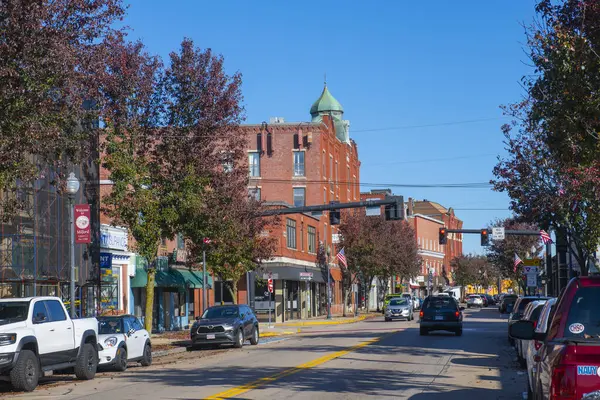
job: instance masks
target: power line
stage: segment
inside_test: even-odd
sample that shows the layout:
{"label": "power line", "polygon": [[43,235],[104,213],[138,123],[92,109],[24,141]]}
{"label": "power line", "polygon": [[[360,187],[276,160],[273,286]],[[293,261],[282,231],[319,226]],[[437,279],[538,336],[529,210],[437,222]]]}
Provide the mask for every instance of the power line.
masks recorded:
{"label": "power line", "polygon": [[414,125],[400,126],[396,127],[378,128],[367,129],[357,130],[352,130],[353,133],[372,132],[383,131],[396,130],[415,129],[433,127],[457,125],[474,123],[505,119],[507,117],[497,117],[493,118],[482,119],[446,122],[438,123],[434,124]]}
{"label": "power line", "polygon": [[[430,159],[417,160],[403,161],[384,163],[374,164],[365,164],[365,166],[371,167],[393,165],[408,164],[429,162],[452,161],[462,159],[466,159],[481,158],[491,156],[496,156],[496,153],[487,153],[485,154],[473,155],[469,156],[465,155],[466,156],[460,156],[444,158]],[[363,165],[361,162],[361,166]]]}
{"label": "power line", "polygon": [[272,183],[294,183],[299,185],[304,184],[317,184],[328,185],[333,184],[339,186],[338,185],[379,187],[418,188],[478,188],[487,189],[493,186],[488,182],[458,183],[447,183],[425,184],[392,183],[353,182],[347,181],[340,181],[318,180],[296,179],[286,179],[264,178],[253,180],[251,176],[250,180],[255,186],[259,186],[261,182]]}

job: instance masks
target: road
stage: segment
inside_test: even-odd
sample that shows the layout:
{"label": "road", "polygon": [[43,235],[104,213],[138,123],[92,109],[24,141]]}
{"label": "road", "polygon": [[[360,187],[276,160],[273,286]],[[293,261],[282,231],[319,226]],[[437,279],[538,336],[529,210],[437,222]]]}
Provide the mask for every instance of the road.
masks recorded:
{"label": "road", "polygon": [[520,399],[525,385],[525,377],[517,373],[512,351],[506,341],[506,321],[499,316],[496,308],[466,311],[463,337],[456,337],[452,334],[434,333],[423,337],[418,334],[418,322],[395,321],[385,323],[381,317],[354,324],[326,327],[304,328],[302,334],[254,346],[247,345],[242,349],[188,352],[175,356],[168,356],[149,368],[130,367],[127,372],[102,374],[92,381],[65,382],[66,377],[54,377],[48,380],[37,390],[29,394],[5,393],[13,399],[50,399],[54,398],[75,399],[194,399],[217,398],[256,399],[286,398],[293,399],[374,399],[399,398],[415,400],[458,399]]}

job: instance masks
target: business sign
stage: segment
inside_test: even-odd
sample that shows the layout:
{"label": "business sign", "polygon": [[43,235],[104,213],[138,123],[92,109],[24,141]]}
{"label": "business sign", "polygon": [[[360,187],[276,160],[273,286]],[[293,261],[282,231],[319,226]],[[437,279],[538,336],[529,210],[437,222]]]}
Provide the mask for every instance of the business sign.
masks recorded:
{"label": "business sign", "polygon": [[523,265],[526,266],[541,266],[542,262],[542,259],[538,258],[534,258],[532,259],[527,259],[523,260]]}
{"label": "business sign", "polygon": [[126,229],[121,228],[117,228],[106,225],[102,225],[100,229],[100,240],[102,248],[119,250],[124,251],[128,251],[128,234]]}
{"label": "business sign", "polygon": [[113,282],[112,261],[112,254],[108,253],[100,252],[100,270],[101,280],[105,282]]}
{"label": "business sign", "polygon": [[89,204],[79,204],[74,206],[74,215],[75,243],[80,244],[87,244],[91,242],[91,237],[90,216],[91,218],[90,208]]}
{"label": "business sign", "polygon": [[313,273],[311,272],[300,272],[299,275],[300,280],[312,280],[313,278]]}
{"label": "business sign", "polygon": [[493,227],[492,230],[492,239],[495,240],[504,240],[505,238],[505,228],[503,227]]}

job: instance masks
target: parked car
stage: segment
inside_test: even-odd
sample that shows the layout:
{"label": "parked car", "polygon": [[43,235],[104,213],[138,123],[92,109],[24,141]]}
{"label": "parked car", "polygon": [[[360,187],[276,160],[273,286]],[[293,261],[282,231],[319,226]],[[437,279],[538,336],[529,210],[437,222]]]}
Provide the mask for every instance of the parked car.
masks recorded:
{"label": "parked car", "polygon": [[537,340],[544,343],[538,351],[534,399],[592,399],[600,397],[600,366],[600,314],[597,309],[600,302],[600,277],[576,277],[571,280],[557,302],[556,310],[551,320],[547,333],[536,332],[532,321],[519,321],[511,326],[510,333],[513,337],[526,340]]}
{"label": "parked car", "polygon": [[488,306],[492,306],[496,304],[496,302],[493,296],[489,294],[484,294],[484,295],[488,301]]}
{"label": "parked car", "polygon": [[194,348],[200,345],[212,345],[231,344],[237,348],[241,348],[248,339],[252,345],[257,345],[259,341],[259,324],[256,317],[250,308],[246,305],[228,305],[226,306],[216,306],[207,308],[202,316],[197,318],[190,330],[191,341]]}
{"label": "parked car", "polygon": [[508,313],[512,312],[512,308],[518,297],[517,295],[508,294],[503,296],[498,308],[501,314]]}
{"label": "parked car", "polygon": [[427,296],[420,312],[420,335],[426,335],[432,331],[441,330],[454,332],[458,336],[462,336],[463,322],[463,317],[462,312],[464,308],[459,306],[458,302],[452,297],[448,296]]}
{"label": "parked car", "polygon": [[387,294],[384,298],[384,304],[382,308],[382,313],[385,314],[385,310],[389,302],[392,298],[395,298],[402,297],[402,294],[398,293],[394,293],[396,294]]}
{"label": "parked car", "polygon": [[510,336],[510,326],[521,319],[526,306],[533,301],[538,300],[548,300],[548,297],[534,296],[526,296],[522,297],[519,297],[515,303],[511,313],[509,314],[508,323],[508,340],[511,345],[515,345],[515,341],[513,337]]}
{"label": "parked car", "polygon": [[[537,326],[538,320],[546,300],[537,300],[533,301],[527,305],[523,313],[522,320],[532,321],[534,324],[534,326]],[[526,363],[524,351],[524,346],[528,346],[527,345],[529,341],[525,341],[520,339],[515,339],[515,349],[516,347],[518,361],[522,367],[526,367]]]}
{"label": "parked car", "polygon": [[98,318],[98,334],[99,366],[110,366],[119,371],[126,371],[129,362],[138,362],[143,366],[149,366],[152,362],[152,355],[150,335],[144,328],[140,321],[135,316],[127,315],[121,315],[117,316],[103,316]]}
{"label": "parked car", "polygon": [[[523,350],[528,378],[528,384],[527,391],[529,400],[533,399],[533,393],[534,393],[537,380],[536,378],[537,364],[536,358],[538,351],[542,346],[542,342],[535,340],[525,341],[526,344],[524,351]],[[547,331],[549,322],[553,315],[556,308],[556,298],[552,298],[544,304],[538,320],[537,325],[534,323],[536,334],[545,334]]]}
{"label": "parked car", "polygon": [[87,380],[95,378],[97,366],[98,321],[94,318],[71,319],[62,301],[56,297],[34,297],[30,298],[0,299],[0,345],[2,349],[0,356],[0,374],[7,376],[15,390],[32,391],[37,387],[40,376],[45,372],[73,368],[77,379]]}
{"label": "parked car", "polygon": [[483,299],[480,295],[476,294],[472,294],[474,295],[469,295],[466,302],[467,304],[467,308],[476,307],[482,308],[484,305],[484,301]]}
{"label": "parked car", "polygon": [[394,319],[405,319],[410,322],[413,318],[413,312],[414,312],[412,300],[403,297],[401,298],[395,298],[391,299],[386,308],[385,315],[385,322],[390,321]]}

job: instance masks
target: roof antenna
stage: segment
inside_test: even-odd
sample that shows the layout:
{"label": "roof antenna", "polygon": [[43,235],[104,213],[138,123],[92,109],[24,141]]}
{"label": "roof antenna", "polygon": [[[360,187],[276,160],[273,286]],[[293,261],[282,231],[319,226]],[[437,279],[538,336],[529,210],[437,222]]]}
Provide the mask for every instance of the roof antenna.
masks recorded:
{"label": "roof antenna", "polygon": [[324,75],[324,85],[327,86],[326,77],[326,72]]}

